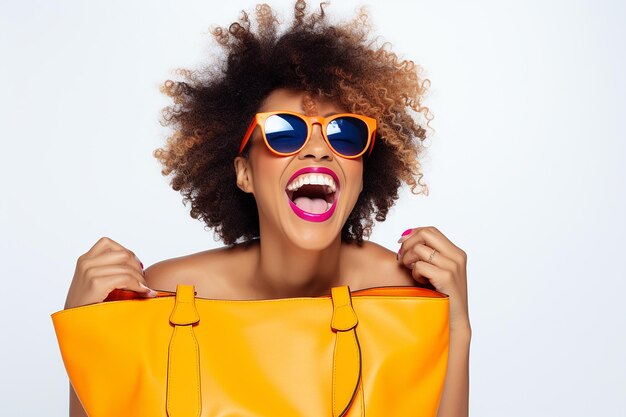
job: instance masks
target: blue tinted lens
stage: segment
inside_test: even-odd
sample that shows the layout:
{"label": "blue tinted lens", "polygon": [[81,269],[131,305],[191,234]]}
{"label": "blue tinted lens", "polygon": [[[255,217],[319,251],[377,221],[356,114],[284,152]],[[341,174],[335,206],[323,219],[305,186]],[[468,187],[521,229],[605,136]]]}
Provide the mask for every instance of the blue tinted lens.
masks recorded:
{"label": "blue tinted lens", "polygon": [[265,120],[264,129],[268,143],[275,151],[283,153],[293,152],[302,147],[307,136],[307,126],[304,120],[296,116],[288,114],[279,114],[270,116]]}
{"label": "blue tinted lens", "polygon": [[368,129],[365,122],[356,118],[348,116],[344,116],[333,120],[328,125],[326,131],[327,136],[333,148],[339,153],[348,156],[354,156],[362,152],[367,144],[368,136]]}

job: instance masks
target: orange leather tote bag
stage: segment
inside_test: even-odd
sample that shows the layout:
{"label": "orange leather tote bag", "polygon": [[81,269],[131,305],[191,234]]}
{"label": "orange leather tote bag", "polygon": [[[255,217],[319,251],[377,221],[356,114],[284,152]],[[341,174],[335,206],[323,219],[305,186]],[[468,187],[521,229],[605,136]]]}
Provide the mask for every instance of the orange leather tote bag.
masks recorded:
{"label": "orange leather tote bag", "polygon": [[264,300],[222,300],[196,297],[193,286],[178,284],[176,292],[159,292],[156,298],[140,298],[127,291],[116,290],[103,302],[59,311],[51,315],[64,364],[72,384],[89,417],[135,416],[206,417],[435,417],[444,384],[449,351],[449,299],[447,295],[420,287],[377,287],[351,292],[348,286],[332,287],[330,295]]}

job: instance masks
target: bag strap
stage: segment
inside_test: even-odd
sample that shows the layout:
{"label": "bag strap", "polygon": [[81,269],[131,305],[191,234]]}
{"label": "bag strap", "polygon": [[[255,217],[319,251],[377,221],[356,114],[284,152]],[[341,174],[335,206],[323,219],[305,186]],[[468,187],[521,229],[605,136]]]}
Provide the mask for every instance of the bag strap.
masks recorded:
{"label": "bag strap", "polygon": [[[193,331],[193,325],[199,322],[200,318],[196,308],[194,286],[190,285],[178,284],[174,308],[170,316],[170,323],[175,326],[169,346],[166,408],[169,417],[184,417],[201,416],[202,402],[200,379],[200,354],[198,344]],[[349,286],[340,286],[331,289],[333,308],[331,327],[336,336],[333,356],[332,383],[332,417],[341,417],[346,414],[358,391],[361,397],[359,414],[363,415],[361,372],[361,351],[356,332],[358,319],[352,306]]]}
{"label": "bag strap", "polygon": [[[333,305],[333,313],[331,321],[331,328],[336,334],[333,361],[332,398],[333,417],[339,417],[344,416],[355,397],[361,376],[361,351],[356,332],[358,319],[352,306],[349,286],[340,286],[331,288],[331,294]],[[365,414],[363,408],[359,414]]]}
{"label": "bag strap", "polygon": [[202,405],[200,378],[200,357],[199,348],[193,330],[193,324],[198,323],[200,318],[195,306],[195,297],[194,286],[178,284],[176,294],[175,305],[170,317],[170,323],[174,325],[174,329],[169,347],[168,360],[166,407],[169,417],[195,417],[200,416]]}

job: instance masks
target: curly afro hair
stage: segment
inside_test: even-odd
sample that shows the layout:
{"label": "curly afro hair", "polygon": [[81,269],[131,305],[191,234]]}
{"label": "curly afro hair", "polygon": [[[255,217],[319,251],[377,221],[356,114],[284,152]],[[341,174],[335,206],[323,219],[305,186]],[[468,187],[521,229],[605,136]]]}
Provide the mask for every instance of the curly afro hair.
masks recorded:
{"label": "curly afro hair", "polygon": [[[191,202],[191,218],[203,220],[227,246],[259,237],[259,223],[257,207],[253,196],[237,188],[233,159],[237,156],[241,139],[252,118],[266,96],[278,87],[305,91],[334,101],[349,111],[374,117],[378,122],[376,142],[372,153],[364,163],[363,191],[342,229],[342,241],[362,244],[364,236],[369,238],[375,220],[383,222],[395,201],[402,181],[409,185],[413,194],[420,185],[424,194],[428,196],[428,187],[421,182],[422,176],[418,159],[425,149],[423,143],[433,114],[421,104],[431,81],[421,77],[422,68],[409,60],[402,60],[390,50],[388,42],[378,46],[377,41],[368,39],[370,28],[367,14],[362,8],[354,20],[340,24],[329,24],[322,2],[317,13],[307,13],[305,0],[295,2],[293,23],[282,33],[278,34],[280,24],[274,11],[266,3],[256,6],[254,23],[245,11],[228,28],[216,27],[211,32],[226,53],[225,59],[199,70],[177,69],[176,73],[182,77],[181,81],[165,80],[160,91],[173,99],[174,105],[163,108],[161,124],[174,129],[165,146],[155,150],[153,154],[163,166],[161,173],[165,176],[172,174],[171,187],[184,195],[183,203]],[[427,122],[419,124],[416,117]]]}

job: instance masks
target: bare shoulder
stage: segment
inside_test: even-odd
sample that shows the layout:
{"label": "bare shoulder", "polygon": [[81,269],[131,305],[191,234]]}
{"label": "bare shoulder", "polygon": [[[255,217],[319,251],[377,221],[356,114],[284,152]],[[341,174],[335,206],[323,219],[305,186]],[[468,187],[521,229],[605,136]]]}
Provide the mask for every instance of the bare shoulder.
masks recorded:
{"label": "bare shoulder", "polygon": [[238,277],[246,273],[248,268],[252,267],[250,245],[239,245],[234,247],[226,247],[218,248],[160,261],[150,266],[144,270],[145,279],[148,286],[154,290],[175,291],[177,284],[193,285],[199,296],[209,298],[226,298],[230,296],[235,287],[234,283]]}
{"label": "bare shoulder", "polygon": [[[201,282],[204,275],[214,275],[206,269],[207,264],[219,270],[219,263],[223,262],[223,257],[215,255],[225,250],[220,248],[168,259],[160,261],[150,266],[144,270],[144,274],[147,285],[151,288],[156,290],[175,291],[177,284],[184,284],[197,286]],[[199,266],[202,262],[202,267]]]}
{"label": "bare shoulder", "polygon": [[363,288],[381,286],[420,286],[413,278],[409,269],[399,263],[396,257],[396,253],[374,242],[369,241],[365,241],[361,247],[355,245],[350,249],[349,254],[351,262],[355,267],[350,275],[358,277],[359,287]]}

